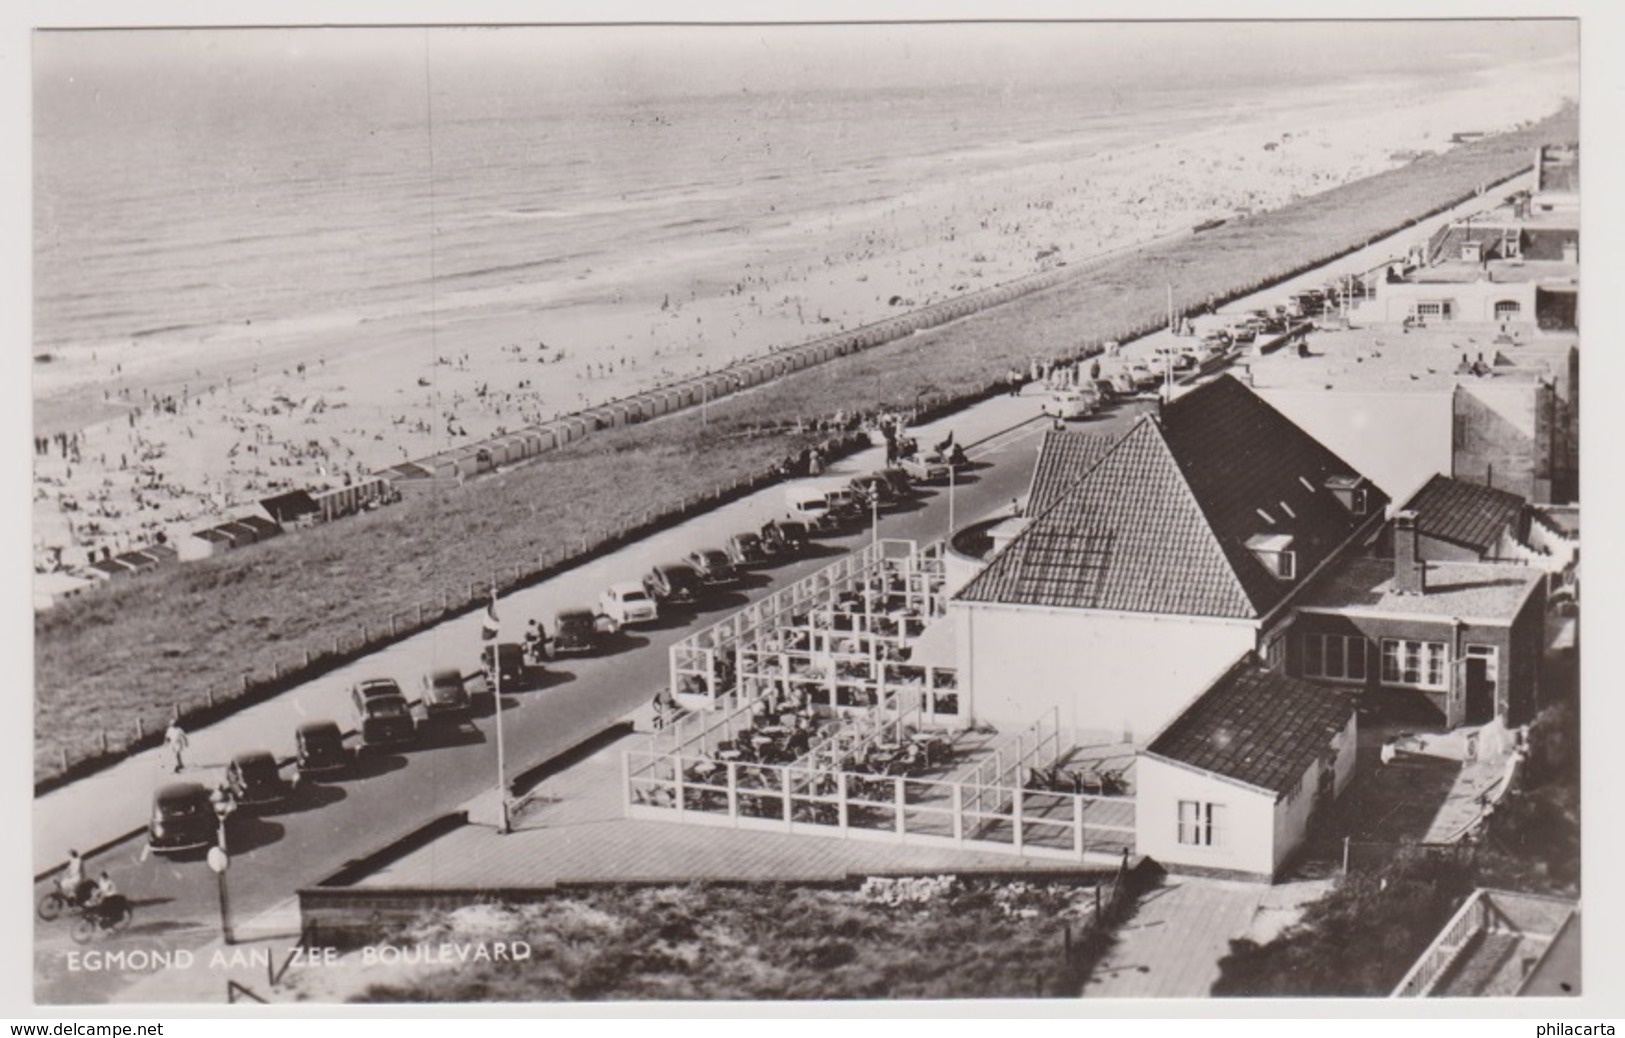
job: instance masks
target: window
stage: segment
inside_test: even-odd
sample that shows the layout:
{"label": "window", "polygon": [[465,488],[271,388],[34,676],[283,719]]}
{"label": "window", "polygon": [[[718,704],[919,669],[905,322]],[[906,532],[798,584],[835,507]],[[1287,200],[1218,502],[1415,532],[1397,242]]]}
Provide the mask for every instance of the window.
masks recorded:
{"label": "window", "polygon": [[1178,803],[1178,841],[1181,845],[1210,847],[1222,845],[1223,819],[1224,805],[1183,800]]}
{"label": "window", "polygon": [[1355,682],[1364,682],[1367,677],[1366,657],[1367,653],[1367,639],[1356,635],[1318,634],[1311,633],[1303,635],[1303,656],[1302,675],[1306,677]]}
{"label": "window", "polygon": [[1502,300],[1494,303],[1494,316],[1496,320],[1504,320],[1518,317],[1521,312],[1521,306],[1518,301],[1510,300]]}
{"label": "window", "polygon": [[1434,689],[1446,689],[1446,643],[1428,642],[1385,638],[1382,642],[1382,663],[1381,680],[1384,685]]}
{"label": "window", "polygon": [[1451,300],[1425,300],[1416,302],[1415,307],[1416,316],[1420,318],[1437,318],[1443,320],[1448,320],[1452,318],[1453,306]]}
{"label": "window", "polygon": [[1276,635],[1268,640],[1265,650],[1265,661],[1268,668],[1280,672],[1284,672],[1285,666],[1285,644],[1286,640],[1284,635]]}

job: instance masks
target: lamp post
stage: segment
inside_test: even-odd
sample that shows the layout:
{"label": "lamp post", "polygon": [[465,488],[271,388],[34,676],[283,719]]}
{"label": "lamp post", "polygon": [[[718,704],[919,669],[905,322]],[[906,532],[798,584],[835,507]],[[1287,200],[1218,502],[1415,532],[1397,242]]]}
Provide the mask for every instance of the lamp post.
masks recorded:
{"label": "lamp post", "polygon": [[505,744],[503,730],[503,708],[501,690],[502,667],[501,646],[501,627],[496,608],[497,594],[493,579],[487,613],[483,620],[482,635],[489,658],[489,669],[495,715],[497,786],[499,809],[498,834],[507,834],[511,831],[510,808],[505,775]]}
{"label": "lamp post", "polygon": [[226,874],[229,866],[229,857],[227,851],[227,819],[234,808],[228,797],[221,796],[214,800],[214,808],[218,819],[217,844],[209,849],[206,860],[209,867],[217,876],[217,890],[222,940],[225,945],[236,943],[230,922],[229,899]]}

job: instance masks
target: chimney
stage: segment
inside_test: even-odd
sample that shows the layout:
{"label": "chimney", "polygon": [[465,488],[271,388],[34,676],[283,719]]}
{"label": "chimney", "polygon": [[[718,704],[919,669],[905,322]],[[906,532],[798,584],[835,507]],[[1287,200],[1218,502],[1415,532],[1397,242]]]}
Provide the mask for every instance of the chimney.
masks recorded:
{"label": "chimney", "polygon": [[1417,514],[1413,511],[1402,511],[1395,514],[1393,531],[1395,564],[1394,571],[1393,588],[1396,593],[1406,595],[1426,595],[1425,563],[1418,556],[1418,535],[1416,527]]}

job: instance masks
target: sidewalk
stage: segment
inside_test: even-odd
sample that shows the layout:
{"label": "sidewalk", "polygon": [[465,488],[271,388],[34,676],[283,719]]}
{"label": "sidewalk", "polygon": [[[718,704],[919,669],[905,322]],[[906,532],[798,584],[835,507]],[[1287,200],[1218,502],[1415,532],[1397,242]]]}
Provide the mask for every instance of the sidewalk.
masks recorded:
{"label": "sidewalk", "polygon": [[1201,879],[1169,875],[1162,885],[1142,897],[1137,911],[1116,931],[1116,940],[1094,970],[1083,991],[1084,998],[1194,998],[1207,996],[1219,975],[1218,961],[1229,953],[1229,942],[1247,933],[1271,889],[1263,884]]}

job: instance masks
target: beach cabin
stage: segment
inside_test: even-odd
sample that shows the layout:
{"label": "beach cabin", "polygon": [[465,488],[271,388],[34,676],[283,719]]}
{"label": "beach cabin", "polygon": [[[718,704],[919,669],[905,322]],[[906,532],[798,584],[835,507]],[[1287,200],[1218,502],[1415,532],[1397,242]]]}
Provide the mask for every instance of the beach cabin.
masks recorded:
{"label": "beach cabin", "polygon": [[95,585],[95,581],[61,572],[35,574],[33,585],[33,607],[37,612],[52,608],[59,603],[73,599]]}
{"label": "beach cabin", "polygon": [[234,547],[232,539],[216,529],[211,528],[197,531],[182,540],[176,545],[181,561],[192,561],[209,557]]}

